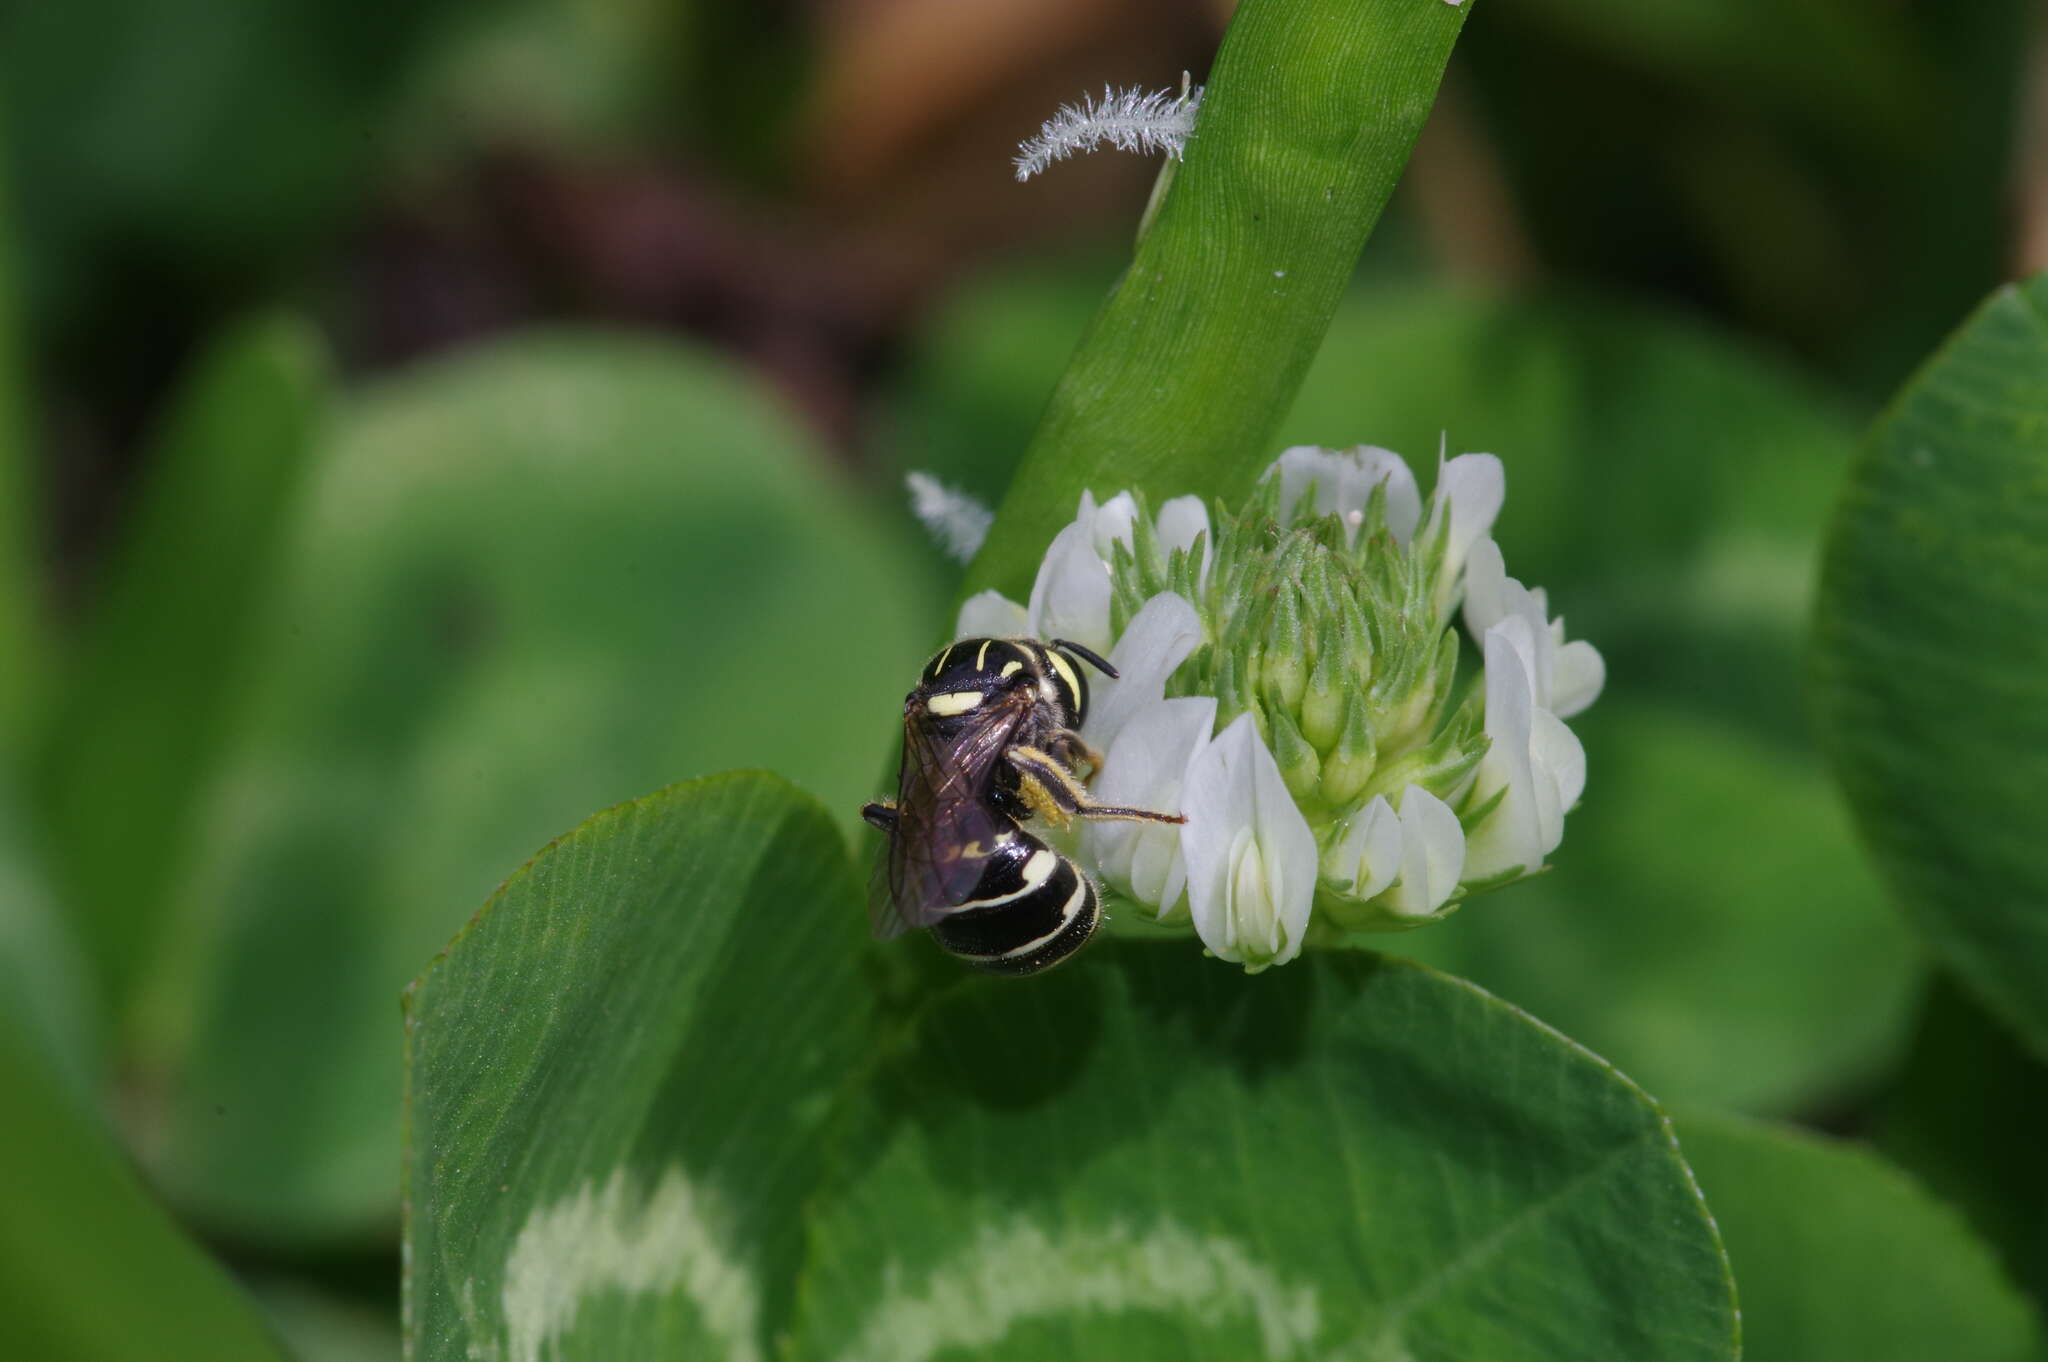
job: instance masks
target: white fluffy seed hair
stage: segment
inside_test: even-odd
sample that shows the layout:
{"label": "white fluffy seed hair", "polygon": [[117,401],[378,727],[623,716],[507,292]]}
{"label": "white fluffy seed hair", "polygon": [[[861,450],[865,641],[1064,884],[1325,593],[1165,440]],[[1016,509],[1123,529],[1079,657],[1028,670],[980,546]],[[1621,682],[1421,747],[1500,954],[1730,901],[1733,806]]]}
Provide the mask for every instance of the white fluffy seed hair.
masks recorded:
{"label": "white fluffy seed hair", "polygon": [[971,560],[985,538],[993,519],[993,511],[965,493],[947,486],[929,474],[912,470],[905,477],[914,515],[945,551],[962,562]]}
{"label": "white fluffy seed hair", "polygon": [[1105,86],[1100,100],[1087,95],[1077,104],[1065,105],[1042,124],[1039,134],[1021,143],[1014,161],[1018,181],[1025,181],[1057,161],[1106,145],[1118,150],[1148,154],[1162,152],[1177,159],[1194,130],[1202,88],[1146,92],[1136,86],[1121,91]]}

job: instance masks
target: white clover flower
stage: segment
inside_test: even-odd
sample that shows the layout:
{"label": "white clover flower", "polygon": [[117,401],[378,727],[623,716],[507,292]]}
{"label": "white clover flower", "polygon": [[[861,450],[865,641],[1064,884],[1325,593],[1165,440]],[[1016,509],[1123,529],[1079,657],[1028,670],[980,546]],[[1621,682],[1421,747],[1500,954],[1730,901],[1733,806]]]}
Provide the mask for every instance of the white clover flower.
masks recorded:
{"label": "white clover flower", "polygon": [[[958,633],[1067,638],[1106,654],[1122,679],[1097,681],[1082,736],[1103,758],[1090,783],[1098,802],[1183,812],[1185,825],[1089,821],[1077,840],[1082,862],[1163,923],[1191,925],[1211,954],[1255,971],[1293,959],[1305,944],[1350,932],[1402,930],[1446,916],[1468,895],[1541,870],[1586,782],[1583,748],[1564,722],[1598,696],[1605,670],[1591,644],[1567,640],[1543,593],[1508,577],[1491,530],[1503,504],[1503,467],[1491,454],[1441,458],[1427,510],[1407,463],[1390,451],[1363,445],[1343,452],[1301,446],[1282,453],[1243,512],[1210,514],[1195,497],[1174,498],[1153,514],[1128,491],[1100,503],[1089,493],[1047,551],[1025,606],[986,591],[962,606]],[[1460,609],[1484,670],[1459,683]]]}
{"label": "white clover flower", "polygon": [[1248,713],[1241,715],[1189,761],[1180,805],[1188,820],[1180,829],[1190,911],[1196,931],[1210,953],[1254,971],[1295,958],[1304,941],[1317,881],[1317,849],[1314,833],[1296,805],[1272,755]]}

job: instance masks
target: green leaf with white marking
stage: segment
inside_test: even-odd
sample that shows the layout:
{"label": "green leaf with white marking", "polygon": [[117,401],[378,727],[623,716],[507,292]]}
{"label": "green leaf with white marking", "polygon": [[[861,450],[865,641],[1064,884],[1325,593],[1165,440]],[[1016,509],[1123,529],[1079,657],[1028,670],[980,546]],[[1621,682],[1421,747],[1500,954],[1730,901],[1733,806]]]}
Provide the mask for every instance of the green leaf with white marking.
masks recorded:
{"label": "green leaf with white marking", "polygon": [[1186,945],[1106,940],[1051,975],[1025,982],[970,976],[918,938],[888,948],[891,966],[940,966],[909,1026],[877,1022],[874,999],[894,995],[863,954],[858,889],[828,816],[777,779],[743,772],[677,787],[599,815],[521,870],[417,985],[409,1005],[409,1249],[412,1340],[421,1362],[675,1356],[929,1359],[958,1348],[980,1357],[1402,1357],[1726,1359],[1734,1355],[1731,1287],[1713,1228],[1656,1106],[1610,1066],[1476,988],[1403,962],[1360,956],[1306,961],[1251,979]]}
{"label": "green leaf with white marking", "polygon": [[1829,542],[1814,633],[1814,689],[1833,757],[1866,842],[1909,917],[1963,982],[2048,1058],[2048,846],[2040,835],[2040,811],[2048,805],[2048,274],[1995,294],[1907,385],[1873,429],[1848,475]]}
{"label": "green leaf with white marking", "polygon": [[554,844],[517,874],[414,987],[408,999],[408,1317],[416,1362],[530,1362],[670,1356],[760,1362],[787,1315],[801,1251],[803,1211],[822,1174],[820,1136],[832,1093],[860,1068],[870,1041],[869,984],[859,966],[866,922],[838,829],[824,810],[775,777],[744,772],[685,784],[603,813]]}
{"label": "green leaf with white marking", "polygon": [[883,765],[906,668],[927,648],[936,592],[873,511],[832,479],[823,456],[764,391],[693,349],[653,340],[565,334],[529,336],[430,363],[345,402],[310,474],[253,646],[235,729],[193,821],[197,843],[173,896],[169,945],[133,1028],[165,1129],[157,1172],[181,1205],[243,1236],[311,1238],[373,1233],[396,1212],[399,1069],[393,1007],[402,987],[514,864],[589,812],[685,777],[740,765],[772,766],[813,791],[850,826]]}
{"label": "green leaf with white marking", "polygon": [[1237,8],[1208,80],[1196,130],[1120,285],[1096,316],[1058,385],[984,547],[969,570],[969,590],[995,586],[1021,598],[1045,545],[1068,518],[1083,488],[1240,495],[1272,456],[1269,443],[1324,335],[1364,244],[1406,164],[1471,3],[1458,6],[1400,0],[1245,0]]}
{"label": "green leaf with white marking", "polygon": [[2037,1318],[1959,1216],[1894,1167],[1855,1145],[1730,1117],[1702,1115],[1679,1120],[1680,1138],[1722,1229],[1741,1288],[1745,1362],[2035,1362],[2044,1343]]}
{"label": "green leaf with white marking", "polygon": [[813,1210],[814,1242],[791,1356],[848,1362],[1077,1357],[1204,1359],[1481,1358],[1501,1362],[1733,1358],[1736,1326],[1730,1282],[1714,1230],[1658,1108],[1612,1067],[1479,989],[1406,962],[1363,955],[1313,958],[1253,978],[1205,959],[1186,943],[1101,942],[1074,964],[1029,983],[968,978],[925,1009],[908,1044],[859,1095],[837,1189]]}

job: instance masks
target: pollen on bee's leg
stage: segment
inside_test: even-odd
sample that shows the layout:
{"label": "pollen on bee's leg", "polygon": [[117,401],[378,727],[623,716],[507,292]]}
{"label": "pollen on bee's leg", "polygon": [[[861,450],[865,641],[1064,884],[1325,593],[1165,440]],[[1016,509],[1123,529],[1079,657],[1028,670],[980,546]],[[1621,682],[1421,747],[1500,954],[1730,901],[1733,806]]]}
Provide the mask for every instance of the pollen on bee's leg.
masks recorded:
{"label": "pollen on bee's leg", "polygon": [[1020,772],[1019,787],[1020,797],[1035,817],[1041,818],[1054,827],[1064,829],[1070,825],[1072,818],[1070,811],[1034,773]]}

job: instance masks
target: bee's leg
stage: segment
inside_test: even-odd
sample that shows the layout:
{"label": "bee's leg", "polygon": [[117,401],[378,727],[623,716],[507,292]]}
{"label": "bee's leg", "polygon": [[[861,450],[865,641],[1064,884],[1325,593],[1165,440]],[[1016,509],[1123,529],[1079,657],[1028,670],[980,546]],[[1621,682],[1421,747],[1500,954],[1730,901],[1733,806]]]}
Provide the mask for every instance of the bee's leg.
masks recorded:
{"label": "bee's leg", "polygon": [[1185,816],[1135,808],[1097,804],[1090,800],[1086,790],[1066,767],[1042,750],[1027,746],[1016,746],[1007,751],[1006,757],[1019,772],[1020,793],[1033,809],[1058,826],[1064,826],[1070,818],[1112,819],[1180,824],[1186,822]]}
{"label": "bee's leg", "polygon": [[892,803],[885,801],[877,801],[864,804],[862,811],[862,818],[873,826],[885,832],[893,832],[897,824],[899,816],[896,806]]}
{"label": "bee's leg", "polygon": [[1089,745],[1075,731],[1062,729],[1047,739],[1045,751],[1056,760],[1071,770],[1077,766],[1085,765],[1091,773],[1101,771],[1103,764],[1103,755]]}

